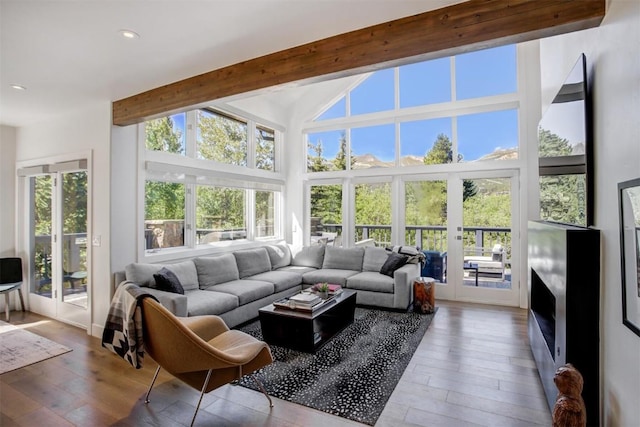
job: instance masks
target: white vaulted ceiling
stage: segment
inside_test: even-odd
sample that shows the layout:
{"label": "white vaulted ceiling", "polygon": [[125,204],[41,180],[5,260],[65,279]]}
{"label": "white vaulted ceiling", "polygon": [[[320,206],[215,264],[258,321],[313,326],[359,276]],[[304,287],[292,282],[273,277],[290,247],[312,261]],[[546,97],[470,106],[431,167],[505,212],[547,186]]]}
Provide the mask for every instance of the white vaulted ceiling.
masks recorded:
{"label": "white vaulted ceiling", "polygon": [[[91,105],[121,99],[166,84],[249,59],[334,35],[456,3],[461,0],[188,0],[105,1],[101,0],[65,1],[49,0],[0,0],[0,124],[19,127]],[[141,34],[139,39],[127,40],[117,32],[122,29],[129,29]],[[10,87],[14,83],[28,88],[20,92]]]}

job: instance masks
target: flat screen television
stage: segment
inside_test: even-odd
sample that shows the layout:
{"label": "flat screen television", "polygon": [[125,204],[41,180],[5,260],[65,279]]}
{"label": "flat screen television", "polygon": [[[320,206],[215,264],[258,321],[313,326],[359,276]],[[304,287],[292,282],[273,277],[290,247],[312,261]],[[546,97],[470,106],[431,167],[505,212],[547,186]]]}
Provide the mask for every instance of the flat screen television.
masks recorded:
{"label": "flat screen television", "polygon": [[539,123],[538,136],[540,207],[540,216],[542,220],[582,226],[590,226],[594,224],[594,192],[593,147],[591,111],[591,100],[588,85],[585,54],[581,54],[574,66]]}

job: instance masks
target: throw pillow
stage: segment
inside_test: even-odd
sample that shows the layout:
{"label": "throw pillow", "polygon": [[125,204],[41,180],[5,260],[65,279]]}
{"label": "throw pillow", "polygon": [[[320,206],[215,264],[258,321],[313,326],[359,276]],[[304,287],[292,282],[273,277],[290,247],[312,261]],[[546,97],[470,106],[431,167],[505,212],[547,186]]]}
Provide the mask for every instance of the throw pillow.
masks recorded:
{"label": "throw pillow", "polygon": [[388,276],[393,277],[395,271],[399,268],[406,264],[407,260],[407,257],[394,252],[391,252],[383,265],[380,270],[380,273]]}
{"label": "throw pillow", "polygon": [[166,268],[163,268],[153,275],[155,280],[156,284],[155,288],[159,290],[180,294],[184,294],[184,290],[178,278],[173,272]]}

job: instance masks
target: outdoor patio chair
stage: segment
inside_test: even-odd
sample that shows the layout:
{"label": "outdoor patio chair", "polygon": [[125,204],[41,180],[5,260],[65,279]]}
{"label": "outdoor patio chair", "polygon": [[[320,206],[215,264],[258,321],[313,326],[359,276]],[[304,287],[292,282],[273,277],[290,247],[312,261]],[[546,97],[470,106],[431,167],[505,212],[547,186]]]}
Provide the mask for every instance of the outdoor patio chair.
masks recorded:
{"label": "outdoor patio chair", "polygon": [[[201,392],[191,423],[193,425],[204,394],[253,372],[273,362],[269,346],[264,342],[238,330],[230,330],[220,317],[211,315],[178,318],[158,302],[151,298],[145,298],[142,304],[144,350],[159,364],[145,398],[145,403],[149,403],[149,395],[160,371],[161,367],[182,381]],[[269,401],[270,407],[274,406],[265,391],[261,383],[253,376],[255,382]]]}
{"label": "outdoor patio chair", "polygon": [[500,276],[504,281],[506,262],[506,252],[500,244],[497,244],[490,248],[472,248],[465,251],[464,262],[477,265],[477,273],[492,274],[500,275]]}

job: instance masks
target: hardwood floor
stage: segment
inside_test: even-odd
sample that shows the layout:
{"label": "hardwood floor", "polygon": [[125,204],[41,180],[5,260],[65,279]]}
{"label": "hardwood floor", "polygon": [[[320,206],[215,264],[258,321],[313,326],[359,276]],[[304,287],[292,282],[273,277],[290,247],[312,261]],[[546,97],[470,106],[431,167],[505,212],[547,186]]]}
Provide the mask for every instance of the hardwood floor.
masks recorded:
{"label": "hardwood floor", "polygon": [[[389,400],[376,426],[514,426],[551,425],[551,418],[528,344],[525,310],[441,301],[437,301],[439,310],[401,380]],[[135,370],[121,359],[101,347],[99,339],[88,336],[84,331],[31,313],[11,312],[11,323],[24,325],[28,330],[73,348],[72,352],[0,376],[0,426],[170,426],[189,425],[199,393],[162,372],[146,406],[142,400],[157,364],[147,357],[143,369]],[[225,386],[205,395],[195,426],[356,426],[360,424],[277,399],[271,412],[265,396],[239,386]]]}

